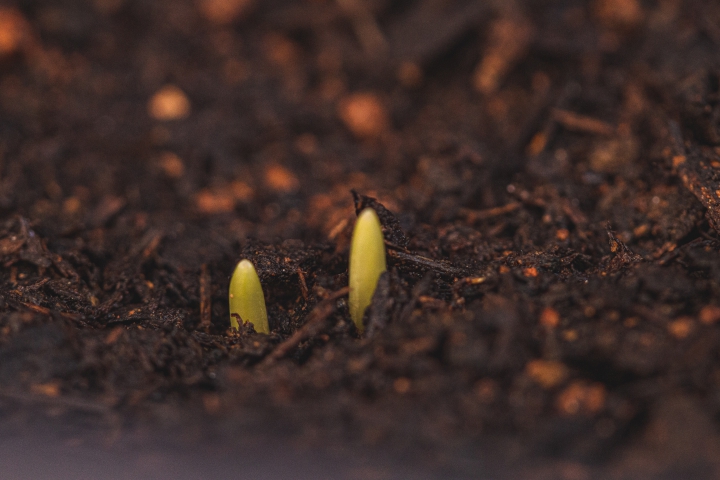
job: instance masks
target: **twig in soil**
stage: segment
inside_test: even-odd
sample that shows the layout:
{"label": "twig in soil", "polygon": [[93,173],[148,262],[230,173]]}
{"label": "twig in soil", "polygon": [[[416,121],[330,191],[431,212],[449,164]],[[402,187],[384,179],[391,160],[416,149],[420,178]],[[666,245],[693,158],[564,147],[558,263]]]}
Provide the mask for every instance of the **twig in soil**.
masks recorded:
{"label": "twig in soil", "polygon": [[[562,110],[571,100],[577,96],[580,90],[579,85],[573,82],[569,82],[553,96],[547,93],[537,101],[537,105],[531,109],[525,126],[520,129],[520,133],[511,144],[510,152],[518,151],[524,144],[527,155],[536,156],[543,152],[548,144],[556,133],[558,123],[553,115],[546,115],[547,108],[555,104],[551,111]],[[512,163],[500,166],[504,168],[516,168],[517,164]]]}
{"label": "twig in soil", "polygon": [[141,260],[147,260],[158,248],[164,236],[162,231],[155,229],[151,229],[144,234],[140,240],[136,244],[132,246],[128,254],[131,257],[141,256]]}
{"label": "twig in soil", "polygon": [[80,315],[66,312],[59,312],[51,310],[45,307],[21,301],[18,302],[18,303],[34,312],[50,316],[57,315],[61,316],[61,317],[73,320],[79,320]]}
{"label": "twig in soil", "polygon": [[[695,247],[710,246],[717,249],[717,239],[712,238],[704,232],[700,231],[701,236],[683,245],[678,246],[674,243],[669,242],[662,247],[656,252],[650,255],[650,258],[655,259],[659,265],[664,265],[678,257],[686,250]],[[669,244],[674,248],[665,247]]]}
{"label": "twig in soil", "polygon": [[349,293],[349,287],[345,287],[333,293],[316,305],[310,314],[307,322],[290,337],[275,348],[263,361],[263,365],[270,365],[285,357],[303,341],[316,335],[321,330],[323,323],[334,311],[336,301]]}
{"label": "twig in soil", "polygon": [[410,250],[404,247],[395,244],[387,240],[384,240],[384,243],[387,249],[390,249],[403,252],[409,254],[411,254]]}
{"label": "twig in soil", "polygon": [[497,91],[505,77],[513,67],[519,61],[526,55],[534,36],[533,24],[516,13],[509,15],[503,15],[492,22],[489,28],[489,33],[481,59],[475,69],[473,76],[473,85],[477,91],[485,95],[491,95]]}
{"label": "twig in soil", "polygon": [[562,109],[556,108],[552,112],[553,119],[559,123],[565,128],[569,130],[584,132],[600,135],[611,135],[615,132],[615,128],[611,124],[594,118],[578,114],[574,112]]}
{"label": "twig in soil", "polygon": [[460,210],[460,213],[466,216],[468,222],[473,223],[479,220],[483,220],[513,212],[522,206],[522,202],[512,202],[502,206],[483,210],[473,210],[464,208]]}
{"label": "twig in soil", "polygon": [[299,281],[301,292],[302,295],[304,300],[307,301],[308,299],[309,293],[304,273],[301,268],[298,267],[297,270]]}
{"label": "twig in soil", "polygon": [[40,403],[55,406],[59,406],[78,410],[103,414],[111,413],[111,407],[99,403],[89,402],[81,399],[59,396],[50,396],[27,393],[9,390],[0,390],[0,397],[24,403]]}
{"label": "twig in soil", "polygon": [[462,276],[466,273],[462,269],[455,267],[446,263],[433,260],[423,256],[415,255],[393,250],[388,250],[387,252],[388,256],[405,261],[407,261],[423,267],[428,268],[447,275],[454,276]]}
{"label": "twig in soil", "polygon": [[675,152],[671,162],[674,173],[679,176],[686,188],[693,193],[707,210],[706,214],[711,226],[716,232],[720,233],[720,190],[718,186],[720,182],[720,154],[708,148],[701,148],[691,145],[686,146],[679,126],[675,121],[670,121],[668,126],[671,139]]}
{"label": "twig in soil", "polygon": [[50,279],[46,277],[41,279],[37,282],[31,285],[25,286],[19,286],[18,289],[25,292],[34,291],[38,290],[39,289],[50,281]]}
{"label": "twig in soil", "polygon": [[211,291],[210,287],[211,283],[211,278],[206,264],[202,264],[199,283],[200,283],[200,327],[208,334],[211,324]]}
{"label": "twig in soil", "polygon": [[163,232],[156,231],[151,233],[145,247],[142,251],[142,259],[145,260],[152,256],[155,252],[159,246],[164,236]]}
{"label": "twig in soil", "polygon": [[54,317],[58,316],[78,323],[84,326],[87,326],[82,314],[57,311],[38,305],[21,300],[17,298],[19,293],[16,289],[6,298],[8,303],[16,308],[25,308],[39,314]]}
{"label": "twig in soil", "polygon": [[334,226],[328,234],[328,240],[332,241],[344,230],[348,223],[349,223],[347,218],[343,219]]}

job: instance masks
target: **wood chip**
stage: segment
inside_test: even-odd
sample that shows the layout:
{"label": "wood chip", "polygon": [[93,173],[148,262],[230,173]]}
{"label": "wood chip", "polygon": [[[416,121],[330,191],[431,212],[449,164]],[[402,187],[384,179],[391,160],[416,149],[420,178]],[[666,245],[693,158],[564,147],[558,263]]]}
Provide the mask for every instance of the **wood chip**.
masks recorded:
{"label": "wood chip", "polygon": [[393,388],[397,394],[404,394],[408,393],[411,387],[411,382],[408,378],[400,377],[393,382]]}
{"label": "wood chip", "polygon": [[534,267],[529,267],[524,269],[523,270],[523,276],[530,278],[534,278],[538,276],[538,272],[536,268]]}
{"label": "wood chip", "polygon": [[459,212],[467,217],[468,222],[473,223],[479,220],[484,220],[516,211],[523,206],[520,202],[512,202],[505,205],[488,209],[482,210],[461,209]]}
{"label": "wood chip", "polygon": [[389,126],[389,121],[387,112],[383,104],[375,94],[366,92],[352,94],[342,100],[338,106],[338,115],[352,133],[359,138],[376,138],[388,130]]}
{"label": "wood chip", "polygon": [[49,383],[38,384],[32,385],[30,388],[31,392],[35,394],[42,395],[53,398],[59,396],[60,392],[60,387],[58,382],[47,382]]}
{"label": "wood chip", "polygon": [[166,121],[183,119],[190,115],[191,107],[190,101],[182,90],[176,86],[172,85],[166,85],[153,95],[148,103],[148,112],[151,117],[157,120]]}
{"label": "wood chip", "polygon": [[208,214],[214,214],[225,213],[233,211],[235,204],[235,199],[232,193],[226,190],[216,191],[206,189],[199,192],[196,197],[195,202],[197,207],[200,212]]}
{"label": "wood chip", "polygon": [[279,193],[292,193],[298,190],[300,183],[296,176],[291,171],[280,165],[270,165],[265,170],[265,182],[268,187]]}
{"label": "wood chip", "polygon": [[174,152],[163,152],[160,156],[159,163],[163,171],[169,178],[176,179],[181,178],[185,173],[185,167],[183,161]]}
{"label": "wood chip", "polygon": [[23,43],[29,38],[30,30],[29,26],[20,12],[13,8],[0,8],[0,56],[9,55],[14,53],[20,49]]}
{"label": "wood chip", "polygon": [[254,3],[254,0],[198,0],[198,7],[201,13],[207,20],[220,25],[230,24],[248,12]]}
{"label": "wood chip", "polygon": [[233,196],[237,201],[246,202],[252,199],[255,193],[253,188],[251,187],[245,182],[238,180],[231,182],[230,188]]}
{"label": "wood chip", "polygon": [[692,318],[688,317],[681,317],[669,323],[668,330],[672,336],[678,339],[684,339],[688,337],[694,328],[694,322]]}
{"label": "wood chip", "polygon": [[118,327],[113,328],[110,332],[106,337],[104,341],[104,345],[112,345],[117,342],[123,332],[125,328],[121,326],[116,326]]}
{"label": "wood chip", "polygon": [[475,89],[481,93],[488,95],[498,90],[500,84],[513,65],[525,54],[533,36],[533,25],[521,19],[507,18],[500,18],[493,23],[491,27],[489,43],[480,62],[475,70],[473,79]]}
{"label": "wood chip", "polygon": [[540,324],[545,327],[549,329],[554,329],[559,325],[560,321],[560,315],[556,310],[551,307],[546,307],[542,312],[540,316]]}
{"label": "wood chip", "polygon": [[528,362],[525,369],[526,374],[535,382],[545,389],[551,389],[563,383],[569,374],[568,368],[563,363],[556,361],[538,359]]}
{"label": "wood chip", "polygon": [[557,409],[563,414],[568,415],[574,415],[578,414],[593,415],[598,413],[604,408],[606,401],[607,393],[604,386],[600,383],[594,383],[590,384],[583,381],[575,381],[558,395],[556,402]]}
{"label": "wood chip", "polygon": [[712,305],[709,305],[702,308],[699,314],[699,318],[700,322],[706,325],[712,325],[720,320],[720,307]]}
{"label": "wood chip", "polygon": [[613,27],[629,27],[637,24],[643,20],[644,14],[642,9],[638,0],[596,0],[594,6],[595,14],[606,26]]}

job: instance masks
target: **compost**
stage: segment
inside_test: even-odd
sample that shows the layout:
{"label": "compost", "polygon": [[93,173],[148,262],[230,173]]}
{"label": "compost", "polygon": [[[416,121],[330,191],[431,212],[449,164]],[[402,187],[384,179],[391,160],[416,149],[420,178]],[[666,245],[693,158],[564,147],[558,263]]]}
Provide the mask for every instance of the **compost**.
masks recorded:
{"label": "compost", "polygon": [[[107,445],[135,431],[147,442],[169,437],[189,448],[211,439],[229,453],[266,444],[376,458],[346,478],[398,478],[382,465],[406,465],[433,478],[718,478],[720,474],[720,98],[720,4],[699,0],[490,1],[398,0],[120,0],[8,1],[0,8],[0,430],[18,435],[50,423],[65,440]],[[349,318],[346,287],[349,243],[356,213],[367,206],[376,209],[384,228],[389,270],[380,280],[361,336]],[[265,291],[271,334],[229,330],[227,289],[234,266],[244,257],[254,262]]]}

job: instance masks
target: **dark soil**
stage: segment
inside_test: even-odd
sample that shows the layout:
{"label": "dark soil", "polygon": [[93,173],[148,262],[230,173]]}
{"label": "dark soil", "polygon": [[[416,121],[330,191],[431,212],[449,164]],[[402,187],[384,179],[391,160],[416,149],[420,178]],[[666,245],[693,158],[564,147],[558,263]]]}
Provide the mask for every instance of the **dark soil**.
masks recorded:
{"label": "dark soil", "polygon": [[[27,432],[46,422],[70,425],[73,440],[110,444],[129,432],[153,432],[193,446],[211,438],[230,452],[275,442],[307,449],[384,456],[380,463],[353,470],[361,478],[399,477],[383,466],[404,463],[441,477],[584,478],[720,478],[720,54],[720,4],[703,0],[485,1],[223,0],[9,0],[0,12],[0,431]],[[346,298],[348,246],[357,207],[378,209],[385,229],[389,266],[367,314],[367,335],[359,335],[349,318]],[[228,276],[242,257],[254,261],[265,290],[272,334],[229,331]]]}

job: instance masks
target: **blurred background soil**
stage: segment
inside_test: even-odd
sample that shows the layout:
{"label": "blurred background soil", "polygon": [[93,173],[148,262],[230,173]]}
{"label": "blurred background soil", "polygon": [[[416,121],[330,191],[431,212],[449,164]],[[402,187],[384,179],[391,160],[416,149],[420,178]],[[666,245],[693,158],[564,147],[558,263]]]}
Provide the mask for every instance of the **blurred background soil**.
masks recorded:
{"label": "blurred background soil", "polygon": [[[718,478],[720,474],[720,88],[720,3],[700,0],[295,0],[3,0],[0,5],[0,435],[6,450],[28,461],[0,468],[11,479],[38,453],[34,437],[48,454],[91,464],[126,457],[125,474],[174,479],[191,458],[208,477],[233,471],[268,478],[320,478]],[[368,205],[379,211],[388,245],[388,267],[367,314],[368,334],[359,336],[348,316],[346,298],[348,245],[357,208]],[[230,274],[241,257],[254,261],[265,290],[272,334],[230,331],[227,292]],[[135,454],[160,447],[166,456],[147,460]]]}

